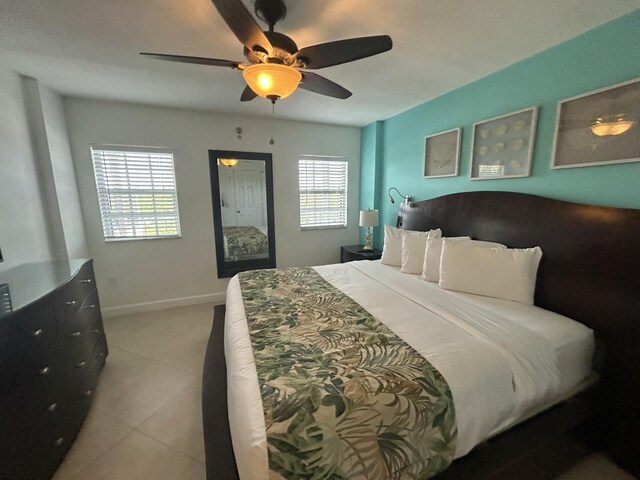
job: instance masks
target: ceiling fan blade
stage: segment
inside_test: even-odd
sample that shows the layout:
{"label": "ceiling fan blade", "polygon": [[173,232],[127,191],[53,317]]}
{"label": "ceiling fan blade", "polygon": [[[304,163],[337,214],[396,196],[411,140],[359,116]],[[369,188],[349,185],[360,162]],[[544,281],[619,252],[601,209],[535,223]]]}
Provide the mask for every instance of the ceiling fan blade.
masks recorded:
{"label": "ceiling fan blade", "polygon": [[381,35],[377,36],[362,37],[336,41],[316,45],[303,48],[294,55],[305,63],[305,68],[312,69],[318,69],[341,64],[364,58],[388,51],[392,48],[392,39],[387,35]]}
{"label": "ceiling fan blade", "polygon": [[247,85],[243,91],[241,95],[240,100],[243,102],[250,101],[257,97],[257,94]]}
{"label": "ceiling fan blade", "polygon": [[141,52],[140,55],[152,58],[174,62],[196,64],[212,66],[217,66],[234,68],[238,68],[241,62],[237,62],[228,60],[199,57],[176,55]]}
{"label": "ceiling fan blade", "polygon": [[212,2],[228,26],[244,46],[251,51],[258,49],[262,50],[270,56],[273,56],[273,47],[254,18],[243,4],[241,0],[212,0]]}
{"label": "ceiling fan blade", "polygon": [[302,80],[299,85],[300,88],[316,93],[340,99],[346,99],[350,97],[352,93],[339,85],[326,78],[311,72],[302,72]]}

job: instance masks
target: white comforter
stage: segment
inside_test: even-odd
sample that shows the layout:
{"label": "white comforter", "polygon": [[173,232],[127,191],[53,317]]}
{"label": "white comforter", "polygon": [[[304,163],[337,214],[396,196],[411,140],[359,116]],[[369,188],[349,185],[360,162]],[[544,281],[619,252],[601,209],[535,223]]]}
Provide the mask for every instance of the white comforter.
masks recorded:
{"label": "white comforter", "polygon": [[[435,285],[376,262],[362,261],[315,267],[318,273],[362,306],[425,357],[445,378],[451,389],[455,406],[458,436],[455,458],[464,455],[480,442],[562,398],[589,375],[594,346],[592,331],[583,325],[569,319],[534,306],[441,290]],[[253,354],[238,279],[233,277],[227,291],[227,310],[225,328],[225,350],[227,365],[229,418],[237,465],[241,480],[269,479],[265,425]]]}

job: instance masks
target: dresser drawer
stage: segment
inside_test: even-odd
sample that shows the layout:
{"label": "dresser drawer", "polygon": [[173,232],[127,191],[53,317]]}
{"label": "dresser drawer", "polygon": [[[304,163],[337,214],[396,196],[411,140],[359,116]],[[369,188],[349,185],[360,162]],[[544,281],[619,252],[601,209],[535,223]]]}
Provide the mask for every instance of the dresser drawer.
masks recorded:
{"label": "dresser drawer", "polygon": [[29,344],[31,348],[35,348],[38,344],[43,345],[51,345],[55,340],[57,329],[56,319],[52,300],[54,296],[48,295],[36,303],[29,305],[14,313],[8,318],[0,322],[0,359],[5,351],[13,349],[17,346],[21,346],[24,340],[35,342]]}
{"label": "dresser drawer", "polygon": [[[72,404],[68,398],[52,404],[51,408],[42,410],[31,405],[22,408],[17,415],[0,421],[8,420],[0,432],[0,442],[3,446],[3,450],[0,460],[0,479],[49,479],[54,473],[78,432],[80,428],[78,406]],[[83,412],[81,418],[87,413]]]}
{"label": "dresser drawer", "polygon": [[105,363],[108,352],[106,338],[103,334],[98,341],[91,356],[91,360],[87,368],[86,372],[79,389],[77,390],[77,394],[80,399],[91,401],[93,397],[97,383],[98,376]]}
{"label": "dresser drawer", "polygon": [[[66,305],[57,311],[57,320],[60,338],[64,341],[69,338],[77,337],[96,329],[102,330],[102,323],[97,290],[94,289],[85,297],[81,299],[77,309],[75,305]],[[66,315],[58,313],[68,306]]]}
{"label": "dresser drawer", "polygon": [[0,391],[2,391],[2,383],[9,381],[9,377],[16,375],[20,376],[26,372],[31,371],[50,366],[56,361],[55,346],[55,336],[52,340],[43,334],[42,336],[21,339],[12,344],[5,344],[0,347]]}
{"label": "dresser drawer", "polygon": [[100,330],[99,334],[92,330],[86,333],[81,337],[70,339],[65,345],[61,345],[63,358],[63,369],[67,377],[66,382],[69,388],[77,388],[90,370],[91,364],[94,360],[94,355],[98,353],[96,349],[99,345],[102,346],[101,352],[106,352],[106,341],[104,335]]}
{"label": "dresser drawer", "polygon": [[63,383],[65,379],[63,361],[55,355],[55,350],[50,351],[42,350],[38,356],[33,352],[26,352],[22,355],[13,356],[0,362],[0,400],[15,395],[22,395],[28,398],[39,398],[53,395],[60,391],[64,391],[65,387]]}
{"label": "dresser drawer", "polygon": [[59,321],[66,318],[73,317],[80,309],[88,295],[95,290],[95,278],[93,272],[92,264],[88,263],[83,266],[76,275],[63,286],[55,292],[55,309],[56,317]]}

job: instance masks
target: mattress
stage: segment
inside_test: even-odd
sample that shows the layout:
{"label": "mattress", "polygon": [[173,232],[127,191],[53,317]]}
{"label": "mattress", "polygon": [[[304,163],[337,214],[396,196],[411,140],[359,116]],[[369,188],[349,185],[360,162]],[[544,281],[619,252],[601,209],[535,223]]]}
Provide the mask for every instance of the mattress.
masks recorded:
{"label": "mattress", "polygon": [[[427,359],[444,377],[451,388],[456,412],[458,435],[455,458],[465,455],[477,444],[575,392],[590,375],[594,345],[593,332],[583,325],[560,315],[536,307],[485,297],[441,290],[435,285],[378,262],[362,261],[343,264],[314,267],[319,274],[366,309]],[[225,325],[225,353],[227,361],[229,418],[236,461],[241,479],[269,478],[265,426],[252,349],[238,279],[233,278],[227,292],[227,315]]]}

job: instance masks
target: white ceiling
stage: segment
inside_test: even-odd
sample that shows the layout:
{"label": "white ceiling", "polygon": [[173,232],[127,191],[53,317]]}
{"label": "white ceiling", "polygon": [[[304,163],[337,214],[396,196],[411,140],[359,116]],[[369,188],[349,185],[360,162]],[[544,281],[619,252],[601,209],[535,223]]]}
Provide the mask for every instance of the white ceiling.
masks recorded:
{"label": "white ceiling", "polygon": [[[275,28],[292,37],[300,47],[345,38],[382,34],[391,35],[394,45],[391,51],[355,62],[315,71],[352,91],[354,95],[347,100],[338,100],[301,90],[276,104],[276,115],[281,118],[360,126],[392,116],[562,42],[640,7],[639,0],[287,0],[289,16]],[[64,95],[190,108],[249,115],[270,115],[270,102],[259,98],[247,103],[238,101],[245,84],[239,71],[223,68],[170,63],[139,57],[138,52],[142,51],[243,60],[241,45],[224,23],[209,0],[0,0],[0,63],[38,79]]]}

